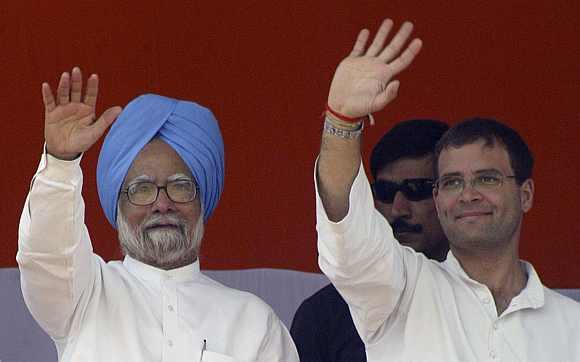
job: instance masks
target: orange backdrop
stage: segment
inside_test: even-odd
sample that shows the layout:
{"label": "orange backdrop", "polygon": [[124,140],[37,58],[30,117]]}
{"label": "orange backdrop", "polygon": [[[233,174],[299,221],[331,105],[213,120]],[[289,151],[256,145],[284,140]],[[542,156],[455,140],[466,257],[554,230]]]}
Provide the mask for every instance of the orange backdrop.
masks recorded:
{"label": "orange backdrop", "polygon": [[[195,100],[211,108],[220,121],[226,146],[226,178],[224,195],[207,228],[202,263],[206,269],[270,267],[317,271],[312,169],[321,136],[321,115],[332,74],[339,60],[348,53],[360,27],[375,29],[387,15],[399,22],[407,18],[417,23],[416,32],[424,41],[424,51],[409,70],[399,77],[402,83],[398,99],[377,117],[379,125],[366,130],[366,155],[381,134],[396,120],[414,117],[433,117],[453,122],[472,115],[492,116],[509,123],[523,134],[535,152],[537,193],[534,208],[525,220],[521,247],[523,257],[533,262],[549,287],[580,287],[580,227],[575,219],[580,201],[578,164],[580,160],[580,113],[577,100],[580,93],[580,44],[578,37],[580,2],[563,0],[447,1],[402,0],[242,1],[35,1],[5,1],[0,12],[0,44],[1,176],[0,267],[15,266],[18,220],[30,179],[36,169],[43,143],[43,111],[39,87],[43,80],[55,85],[59,74],[79,64],[85,72],[98,72],[101,79],[100,109],[115,104],[123,105],[138,94],[148,92]],[[98,202],[94,173],[100,143],[83,157],[88,225],[96,251],[106,259],[119,258],[115,232],[106,222]]]}

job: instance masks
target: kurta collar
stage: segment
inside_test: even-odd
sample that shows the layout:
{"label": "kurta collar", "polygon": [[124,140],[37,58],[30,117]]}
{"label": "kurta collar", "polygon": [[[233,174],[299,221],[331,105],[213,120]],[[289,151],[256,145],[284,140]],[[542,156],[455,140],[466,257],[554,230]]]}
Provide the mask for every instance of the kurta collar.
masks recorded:
{"label": "kurta collar", "polygon": [[[527,308],[537,309],[543,306],[545,301],[544,287],[538,275],[533,266],[528,262],[523,260],[519,260],[525,267],[528,278],[527,283],[523,290],[515,297],[513,299],[510,305],[518,309]],[[448,251],[447,259],[443,263],[444,267],[468,282],[476,284],[488,288],[484,285],[469,277],[457,259],[453,254],[452,251]]]}
{"label": "kurta collar", "polygon": [[124,259],[123,264],[128,271],[139,278],[155,282],[162,282],[171,280],[177,282],[185,282],[197,279],[202,274],[200,273],[199,258],[194,263],[178,268],[169,270],[165,270],[158,268],[152,266],[139,261],[127,255]]}

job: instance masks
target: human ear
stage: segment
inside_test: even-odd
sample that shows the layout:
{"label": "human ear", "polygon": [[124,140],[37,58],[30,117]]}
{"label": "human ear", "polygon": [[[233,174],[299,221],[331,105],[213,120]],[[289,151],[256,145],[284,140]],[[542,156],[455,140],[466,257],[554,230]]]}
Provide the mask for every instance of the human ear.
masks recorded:
{"label": "human ear", "polygon": [[529,211],[532,207],[533,203],[533,198],[535,189],[535,185],[532,179],[527,179],[520,187],[520,192],[521,206],[524,213]]}

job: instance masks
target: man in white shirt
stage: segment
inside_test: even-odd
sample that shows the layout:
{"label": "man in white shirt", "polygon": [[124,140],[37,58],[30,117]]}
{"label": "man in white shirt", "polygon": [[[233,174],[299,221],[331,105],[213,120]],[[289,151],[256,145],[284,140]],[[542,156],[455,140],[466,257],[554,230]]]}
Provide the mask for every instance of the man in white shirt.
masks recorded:
{"label": "man in white shirt", "polygon": [[[440,121],[428,119],[414,119],[399,122],[385,134],[373,148],[370,158],[370,172],[373,180],[372,187],[375,207],[389,223],[398,242],[424,254],[429,258],[441,261],[445,260],[449,248],[447,239],[440,225],[432,196],[433,180],[433,163],[435,147],[438,141],[449,128],[447,124]],[[366,362],[365,347],[354,326],[347,304],[333,285],[329,284],[305,300],[296,311],[290,331],[296,345],[301,360],[312,362]]]}
{"label": "man in white shirt", "polygon": [[[60,361],[298,361],[297,353],[287,330],[269,307],[255,296],[223,286],[200,273],[198,256],[204,224],[217,204],[223,185],[224,170],[223,143],[217,122],[211,111],[194,103],[148,94],[131,101],[122,112],[120,107],[109,108],[95,121],[95,108],[98,91],[98,79],[95,74],[88,78],[85,97],[81,99],[82,77],[80,69],[74,67],[72,74],[62,73],[55,99],[48,83],[41,86],[45,108],[45,149],[22,214],[19,230],[19,250],[17,255],[24,298],[34,317],[55,342]],[[97,171],[97,183],[101,204],[110,223],[117,229],[125,260],[106,263],[93,252],[88,232],[84,224],[84,203],[81,195],[82,179],[80,156],[96,142],[114,120],[100,153]]]}
{"label": "man in white shirt", "polygon": [[367,50],[368,30],[361,31],[350,55],[341,62],[331,84],[321,149],[316,168],[318,245],[320,266],[347,302],[358,332],[365,344],[368,361],[580,361],[580,305],[544,287],[532,265],[519,259],[518,247],[523,214],[532,208],[534,184],[531,178],[533,159],[525,143],[514,130],[494,120],[470,119],[454,127],[439,142],[435,159],[436,182],[433,194],[439,218],[451,246],[446,262],[438,263],[397,243],[388,224],[374,208],[372,194],[361,163],[360,144],[362,121],[372,113],[381,110],[396,97],[399,85],[393,78],[413,62],[423,43],[415,38],[405,47],[413,26],[407,22],[385,47],[386,38],[394,23],[386,19]]}

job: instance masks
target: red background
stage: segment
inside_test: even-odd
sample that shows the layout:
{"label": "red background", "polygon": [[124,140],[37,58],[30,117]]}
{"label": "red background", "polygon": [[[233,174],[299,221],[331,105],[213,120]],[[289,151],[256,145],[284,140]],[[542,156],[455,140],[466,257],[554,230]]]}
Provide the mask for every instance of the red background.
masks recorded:
{"label": "red background", "polygon": [[[372,145],[393,121],[414,117],[433,117],[453,122],[472,115],[491,116],[507,122],[526,138],[536,156],[535,178],[537,190],[534,208],[525,219],[521,255],[534,263],[549,287],[580,287],[580,227],[577,222],[580,150],[579,145],[580,43],[578,39],[580,2],[561,0],[522,1],[430,1],[420,0],[368,1],[159,1],[4,1],[0,13],[0,44],[1,176],[0,267],[15,266],[18,219],[31,177],[37,166],[43,143],[43,111],[39,85],[45,80],[55,86],[59,74],[79,64],[86,73],[98,72],[101,79],[100,109],[116,104],[123,105],[138,94],[148,92],[194,100],[211,108],[219,119],[226,146],[226,178],[223,198],[207,227],[202,262],[206,269],[270,267],[317,271],[312,167],[320,143],[321,113],[335,66],[348,53],[360,27],[376,29],[383,17],[390,16],[399,24],[406,19],[416,22],[416,34],[424,40],[424,49],[412,67],[402,74],[399,98],[377,117],[379,125],[366,131],[365,159]],[[115,232],[105,221],[96,194],[95,171],[99,143],[84,156],[87,221],[96,251],[107,259],[119,257]]]}

